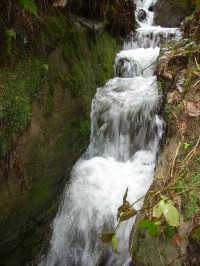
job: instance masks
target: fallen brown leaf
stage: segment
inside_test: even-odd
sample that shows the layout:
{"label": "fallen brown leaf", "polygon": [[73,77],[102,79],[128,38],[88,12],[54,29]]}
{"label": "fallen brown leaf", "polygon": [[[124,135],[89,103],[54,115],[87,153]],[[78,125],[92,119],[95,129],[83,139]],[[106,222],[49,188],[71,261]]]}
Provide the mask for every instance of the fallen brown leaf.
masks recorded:
{"label": "fallen brown leaf", "polygon": [[186,113],[188,113],[188,115],[192,117],[196,117],[200,116],[200,102],[198,101],[196,102],[185,102]]}
{"label": "fallen brown leaf", "polygon": [[66,6],[67,2],[67,0],[55,0],[53,4],[53,7],[60,7],[64,8]]}

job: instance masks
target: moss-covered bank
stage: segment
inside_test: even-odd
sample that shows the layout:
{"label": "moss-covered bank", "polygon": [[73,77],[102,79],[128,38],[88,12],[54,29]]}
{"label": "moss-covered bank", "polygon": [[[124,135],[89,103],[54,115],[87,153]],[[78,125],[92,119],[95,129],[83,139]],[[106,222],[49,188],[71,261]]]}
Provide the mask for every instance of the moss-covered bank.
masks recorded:
{"label": "moss-covered bank", "polygon": [[[57,211],[59,199],[65,183],[69,178],[70,171],[73,164],[85,150],[89,142],[90,126],[90,104],[97,86],[103,85],[106,80],[113,76],[113,66],[115,54],[118,48],[114,39],[100,27],[99,31],[94,34],[93,30],[84,27],[77,18],[71,25],[62,16],[49,18],[47,29],[42,34],[41,39],[44,43],[45,47],[50,53],[50,58],[42,59],[39,51],[30,51],[11,68],[4,68],[0,69],[1,125],[1,132],[8,135],[9,139],[2,138],[1,142],[7,148],[12,147],[9,153],[10,157],[10,169],[8,179],[10,194],[10,203],[4,175],[0,171],[0,257],[1,265],[35,265],[38,253],[43,254],[48,246],[51,232],[50,223]],[[13,120],[13,128],[9,126]],[[8,109],[12,105],[14,109]],[[13,129],[19,127],[19,131]],[[11,112],[6,116],[7,111]]]}

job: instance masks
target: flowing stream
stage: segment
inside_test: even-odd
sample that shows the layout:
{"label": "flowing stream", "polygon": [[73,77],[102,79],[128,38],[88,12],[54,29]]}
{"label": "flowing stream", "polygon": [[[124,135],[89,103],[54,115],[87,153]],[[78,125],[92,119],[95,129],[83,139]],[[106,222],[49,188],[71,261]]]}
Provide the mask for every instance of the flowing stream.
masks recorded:
{"label": "flowing stream", "polygon": [[[157,90],[156,78],[153,74],[155,61],[159,54],[159,46],[169,39],[179,38],[179,29],[152,27],[154,14],[152,6],[157,2],[153,0],[137,0],[136,16],[139,27],[135,33],[130,33],[124,44],[124,50],[116,55],[115,66],[116,77],[108,81],[103,88],[98,88],[91,107],[91,135],[90,144],[86,152],[78,161],[73,168],[71,175],[71,181],[66,185],[63,197],[63,201],[59,211],[53,223],[53,234],[48,255],[41,265],[78,266],[94,266],[104,246],[99,239],[102,232],[113,231],[117,223],[116,217],[118,208],[122,203],[123,196],[128,186],[128,201],[132,203],[145,195],[153,180],[155,166],[157,162],[159,147],[159,142],[162,136],[164,123],[159,114],[162,96]],[[106,255],[102,265],[119,266],[128,265],[130,261],[130,256],[128,252],[129,236],[135,218],[131,218],[128,222],[123,222],[117,234],[120,254],[115,254],[110,247]],[[140,200],[133,208],[140,209],[144,201]]]}

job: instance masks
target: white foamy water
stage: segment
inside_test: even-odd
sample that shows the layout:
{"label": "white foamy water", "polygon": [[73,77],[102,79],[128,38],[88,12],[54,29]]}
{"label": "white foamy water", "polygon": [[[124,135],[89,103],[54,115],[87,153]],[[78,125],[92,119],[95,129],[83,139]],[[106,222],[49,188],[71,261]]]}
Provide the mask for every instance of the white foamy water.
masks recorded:
{"label": "white foamy water", "polygon": [[[91,114],[91,131],[90,144],[85,154],[75,165],[72,170],[70,182],[66,185],[63,195],[63,201],[53,223],[53,233],[48,254],[40,265],[55,266],[94,266],[97,261],[104,246],[99,239],[102,232],[112,232],[117,224],[116,218],[118,207],[122,204],[123,196],[127,187],[129,188],[128,197],[129,202],[133,203],[145,195],[152,182],[159,149],[159,144],[163,131],[163,120],[158,114],[160,109],[162,96],[157,92],[156,79],[153,75],[155,61],[159,53],[159,46],[168,39],[179,38],[178,29],[165,29],[158,27],[152,27],[154,13],[148,9],[156,2],[153,0],[137,0],[136,17],[142,9],[144,20],[139,22],[141,28],[137,30],[135,34],[130,34],[129,38],[124,44],[124,50],[117,54],[115,64],[116,77],[108,81],[103,88],[98,88],[92,103]],[[125,266],[129,264],[130,260],[128,249],[130,231],[135,218],[131,218],[128,222],[123,222],[117,234],[120,254],[115,254],[111,247],[107,251],[101,265],[112,266]],[[140,200],[133,208],[140,209],[144,200]]]}
{"label": "white foamy water", "polygon": [[141,48],[129,50],[124,50],[122,51],[116,55],[115,64],[115,70],[116,76],[122,77],[125,78],[130,78],[138,76],[147,77],[151,77],[153,74],[154,68],[154,64],[159,54],[160,49],[158,47],[154,48],[149,48],[147,49]]}
{"label": "white foamy water", "polygon": [[159,47],[165,43],[167,41],[174,40],[174,39],[178,40],[181,38],[181,34],[179,29],[177,28],[163,28],[158,26],[152,27],[153,26],[149,27],[145,27],[137,29],[135,33],[131,32],[127,39],[124,43],[124,50],[136,49],[142,47],[142,48],[146,48],[153,47],[151,48]]}

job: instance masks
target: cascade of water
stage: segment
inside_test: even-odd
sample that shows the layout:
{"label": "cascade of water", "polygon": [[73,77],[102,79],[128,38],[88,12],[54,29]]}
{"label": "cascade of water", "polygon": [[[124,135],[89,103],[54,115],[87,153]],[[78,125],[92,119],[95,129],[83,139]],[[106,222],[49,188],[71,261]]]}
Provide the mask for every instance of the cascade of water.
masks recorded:
{"label": "cascade of water", "polygon": [[[153,22],[153,6],[156,0],[137,0],[136,16],[141,28],[125,42],[123,51],[117,54],[115,62],[116,77],[108,81],[103,88],[98,88],[92,103],[91,120],[91,138],[87,153],[74,165],[71,176],[71,182],[66,186],[62,205],[53,223],[53,233],[50,249],[46,259],[40,265],[79,266],[94,266],[103,247],[99,237],[102,231],[112,231],[116,224],[117,209],[121,205],[124,192],[129,187],[128,201],[134,202],[146,193],[152,182],[160,140],[163,130],[163,120],[158,115],[161,102],[161,96],[156,89],[156,79],[153,75],[154,63],[159,53],[159,47],[162,42],[172,38],[178,38],[178,29],[166,29],[151,26]],[[128,265],[130,258],[128,252],[128,240],[134,217],[127,222],[123,223],[117,234],[120,245],[120,255],[116,255],[110,248],[102,265],[113,265],[117,266]],[[133,208],[139,209],[142,205],[142,199]]]}

